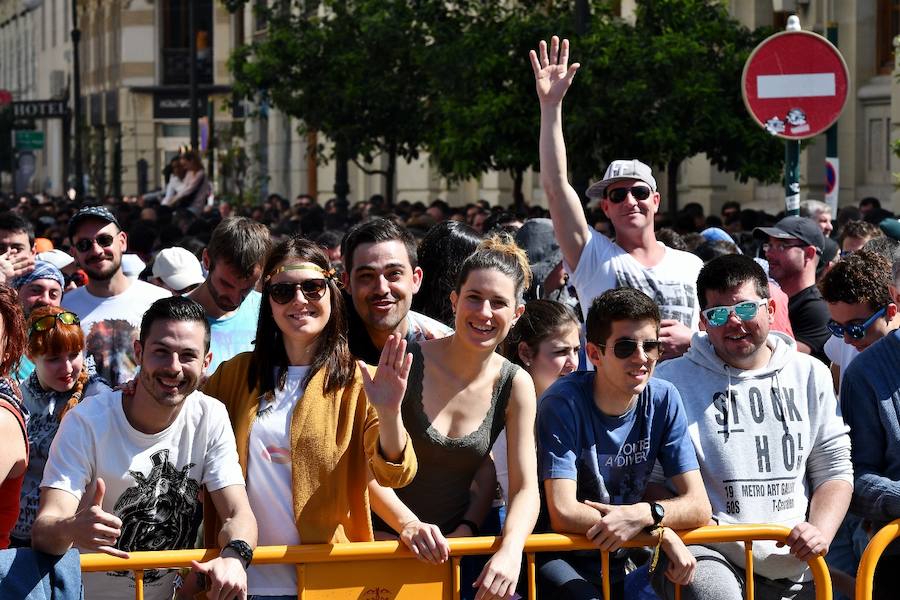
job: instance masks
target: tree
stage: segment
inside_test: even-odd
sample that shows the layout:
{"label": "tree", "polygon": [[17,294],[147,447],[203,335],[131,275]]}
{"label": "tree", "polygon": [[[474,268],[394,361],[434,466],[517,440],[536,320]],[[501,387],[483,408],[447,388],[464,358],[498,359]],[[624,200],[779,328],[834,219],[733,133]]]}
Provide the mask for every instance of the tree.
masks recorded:
{"label": "tree", "polygon": [[[270,105],[299,120],[301,134],[313,131],[321,132],[335,144],[329,153],[320,145],[315,155],[320,159],[354,160],[364,171],[385,175],[388,199],[393,200],[397,158],[417,159],[426,127],[422,84],[415,54],[428,43],[427,30],[420,9],[427,3],[402,0],[326,0],[321,11],[310,15],[304,8],[305,2],[277,3],[273,8],[265,9],[268,24],[266,37],[236,50],[230,61],[239,95],[256,100],[267,99]],[[374,167],[372,162],[381,154],[388,156],[387,166],[381,169]]]}
{"label": "tree", "polygon": [[579,105],[577,111],[586,111],[566,131],[576,130],[575,139],[591,139],[591,134],[578,130],[591,124],[601,130],[593,138],[592,156],[604,158],[606,162],[616,157],[636,157],[667,170],[670,211],[677,210],[676,176],[682,161],[703,152],[718,169],[734,172],[741,182],[753,177],[768,182],[779,180],[783,165],[783,144],[757,126],[744,109],[739,83],[744,63],[754,47],[772,31],[765,29],[751,31],[729,17],[725,4],[714,0],[637,0],[635,25],[618,20],[589,34],[584,47],[573,47],[573,59],[583,63],[576,86],[584,86],[592,101],[589,106]]}

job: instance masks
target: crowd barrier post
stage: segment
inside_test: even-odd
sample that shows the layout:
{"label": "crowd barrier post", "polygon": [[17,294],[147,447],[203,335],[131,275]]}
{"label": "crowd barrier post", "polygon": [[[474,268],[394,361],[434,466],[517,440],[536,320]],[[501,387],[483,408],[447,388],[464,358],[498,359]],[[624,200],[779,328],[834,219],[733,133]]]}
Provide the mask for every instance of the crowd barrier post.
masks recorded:
{"label": "crowd barrier post", "polygon": [[[419,561],[402,543],[395,541],[350,543],[331,545],[272,546],[256,548],[253,564],[296,564],[299,597],[303,600],[343,597],[335,593],[335,587],[347,591],[344,597],[371,600],[438,598],[445,600],[458,600],[460,591],[460,560],[462,556],[490,554],[498,549],[501,539],[497,537],[449,539],[451,559],[446,565],[430,565]],[[190,567],[192,560],[205,561],[217,556],[217,550],[200,550],[133,552],[127,560],[103,554],[86,554],[81,557],[82,572],[131,570],[135,572],[135,599],[143,600],[143,571],[147,569]],[[747,580],[746,591],[748,600],[752,600],[754,594],[752,543],[759,540],[785,541],[791,530],[787,527],[771,525],[726,525],[703,527],[678,533],[686,544],[706,544],[720,542],[744,542]],[[583,536],[551,534],[532,534],[524,547],[529,600],[536,600],[536,576],[535,553],[541,552],[597,549]],[[824,558],[816,557],[808,562],[815,581],[816,600],[830,600],[832,596],[831,578]],[[601,552],[604,597],[610,598],[609,552]],[[885,535],[898,535],[900,524],[895,524],[893,532]],[[628,542],[626,547],[639,547],[639,542]],[[354,569],[347,569],[346,563],[354,563]],[[676,587],[676,599],[680,599],[680,589]]]}
{"label": "crowd barrier post", "polygon": [[856,600],[871,600],[873,596],[874,575],[877,564],[887,546],[900,536],[900,518],[889,523],[880,529],[869,541],[859,563],[856,579]]}

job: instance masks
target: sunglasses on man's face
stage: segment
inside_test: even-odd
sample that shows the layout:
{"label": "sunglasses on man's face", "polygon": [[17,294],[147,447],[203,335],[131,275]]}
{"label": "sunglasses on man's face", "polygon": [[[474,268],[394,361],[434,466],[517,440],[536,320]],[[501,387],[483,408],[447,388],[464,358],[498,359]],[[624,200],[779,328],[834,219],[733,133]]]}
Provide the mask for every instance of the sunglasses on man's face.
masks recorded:
{"label": "sunglasses on man's face", "polygon": [[75,313],[69,312],[62,312],[57,314],[44,316],[34,322],[29,329],[29,337],[36,332],[43,332],[55,328],[57,323],[60,322],[66,325],[76,325],[80,324],[80,319]]}
{"label": "sunglasses on man's face", "polygon": [[308,279],[298,282],[287,282],[271,284],[268,287],[269,294],[273,301],[279,304],[286,304],[292,301],[296,296],[296,290],[299,288],[304,297],[309,301],[318,301],[323,297],[327,286],[327,280],[324,278],[315,278],[313,279]]}
{"label": "sunglasses on man's face", "polygon": [[631,187],[625,187],[609,190],[607,195],[610,201],[615,204],[623,202],[627,197],[629,193],[638,201],[646,200],[650,196],[651,192],[650,188],[646,186],[633,186]]}
{"label": "sunglasses on man's face", "polygon": [[701,311],[706,320],[708,326],[713,327],[719,327],[725,325],[731,313],[734,313],[740,321],[749,321],[756,317],[759,308],[768,304],[768,300],[761,300],[759,301],[746,301],[730,306],[721,306],[711,307]]}
{"label": "sunglasses on man's face", "polygon": [[115,236],[108,234],[101,234],[94,238],[86,238],[78,240],[75,244],[76,250],[83,253],[92,250],[95,242],[102,248],[106,248],[111,246],[115,238]]}
{"label": "sunglasses on man's face", "polygon": [[873,325],[880,317],[884,315],[887,307],[883,307],[874,313],[864,323],[840,324],[833,320],[829,320],[826,325],[828,329],[835,337],[842,338],[845,333],[851,338],[855,340],[860,340],[865,337],[867,329]]}
{"label": "sunglasses on man's face", "polygon": [[[636,350],[640,347],[647,358],[651,360],[656,360],[660,357],[662,349],[662,342],[658,340],[646,340],[620,339],[612,345],[613,354],[616,358],[624,360],[632,356]],[[605,350],[610,345],[606,344],[598,344],[598,347]]]}

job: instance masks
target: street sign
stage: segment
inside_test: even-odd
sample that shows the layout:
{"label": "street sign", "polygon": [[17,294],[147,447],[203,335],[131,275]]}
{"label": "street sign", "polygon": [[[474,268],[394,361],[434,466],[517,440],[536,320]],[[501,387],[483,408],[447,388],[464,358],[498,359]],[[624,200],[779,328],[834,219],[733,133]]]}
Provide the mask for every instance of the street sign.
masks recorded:
{"label": "street sign", "polygon": [[772,134],[787,140],[798,140],[812,137],[823,132],[837,120],[847,100],[849,84],[848,68],[839,51],[822,36],[808,31],[782,31],[768,38],[755,48],[745,64],[741,82],[743,98],[748,111],[757,123]]}
{"label": "street sign", "polygon": [[0,89],[0,108],[3,108],[9,105],[13,102],[13,97],[11,93],[7,90]]}
{"label": "street sign", "polygon": [[65,100],[30,100],[28,101],[17,101],[12,103],[15,117],[18,119],[31,118],[47,119],[54,118],[63,118],[67,116],[68,112]]}
{"label": "street sign", "polygon": [[826,174],[825,201],[831,207],[833,215],[837,215],[838,195],[840,185],[839,178],[839,159],[836,157],[826,157]]}
{"label": "street sign", "polygon": [[15,130],[15,146],[17,150],[40,150],[44,148],[44,143],[45,139],[44,132],[39,131]]}

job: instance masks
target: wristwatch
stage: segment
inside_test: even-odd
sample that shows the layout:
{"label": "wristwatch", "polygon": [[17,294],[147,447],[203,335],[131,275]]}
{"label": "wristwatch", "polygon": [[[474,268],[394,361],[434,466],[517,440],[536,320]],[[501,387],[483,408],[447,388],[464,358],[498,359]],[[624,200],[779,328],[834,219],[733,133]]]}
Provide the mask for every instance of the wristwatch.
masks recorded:
{"label": "wristwatch", "polygon": [[245,569],[250,566],[253,556],[253,550],[248,543],[242,540],[237,539],[235,540],[231,540],[222,550],[230,549],[236,552],[242,562]]}
{"label": "wristwatch", "polygon": [[651,502],[650,505],[651,511],[651,515],[653,519],[653,524],[654,528],[660,525],[665,515],[665,511],[663,506],[657,502]]}

